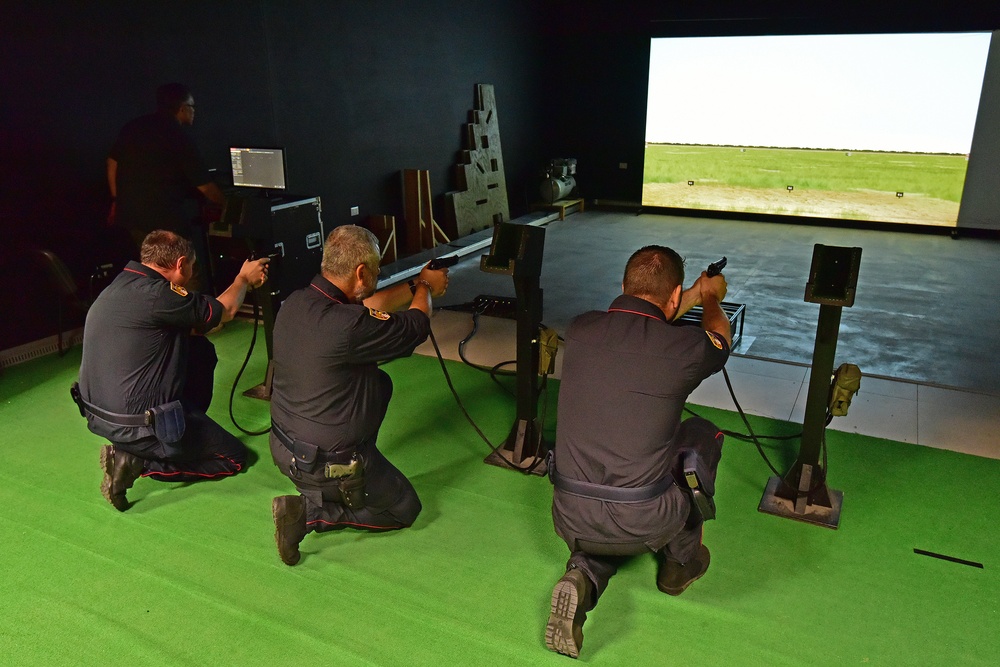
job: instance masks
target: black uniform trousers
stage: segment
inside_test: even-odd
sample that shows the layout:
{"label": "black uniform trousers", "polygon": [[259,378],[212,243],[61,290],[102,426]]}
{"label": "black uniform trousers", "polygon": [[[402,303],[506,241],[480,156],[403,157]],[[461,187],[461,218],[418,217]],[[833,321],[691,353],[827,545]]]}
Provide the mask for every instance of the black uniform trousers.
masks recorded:
{"label": "black uniform trousers", "polygon": [[189,341],[187,375],[182,403],[185,409],[185,433],[177,443],[166,443],[151,437],[128,443],[113,442],[113,446],[145,460],[142,475],[161,481],[194,481],[229,476],[237,473],[246,468],[248,453],[244,444],[205,414],[212,400],[215,368],[217,361],[214,345],[205,337],[192,335]]}
{"label": "black uniform trousers", "polygon": [[[412,484],[376,447],[377,434],[359,444],[354,452],[363,460],[365,483],[364,508],[354,509],[342,504],[338,481],[326,478],[323,464],[311,472],[305,472],[292,465],[292,454],[271,431],[270,442],[272,457],[276,465],[293,483],[305,501],[307,530],[321,532],[347,527],[377,530],[399,529],[411,526],[423,507]],[[384,418],[392,391],[391,381],[384,375],[383,397],[379,425]],[[352,452],[343,452],[340,459],[329,451],[325,451],[326,462],[349,463]]]}
{"label": "black uniform trousers", "polygon": [[338,481],[325,478],[322,464],[313,472],[297,471],[292,465],[292,455],[272,432],[270,440],[272,456],[276,465],[293,483],[305,501],[307,529],[320,532],[347,527],[377,530],[399,529],[411,526],[423,507],[411,482],[376,448],[374,439],[359,446],[357,452],[364,463],[365,489],[364,508],[354,509],[342,504]]}
{"label": "black uniform trousers", "polygon": [[[645,543],[600,545],[600,554],[580,549],[581,545],[570,545],[571,555],[567,563],[567,569],[576,568],[584,572],[595,586],[591,607],[607,587],[609,581],[626,559],[650,550]],[[673,466],[672,474],[677,483],[683,484],[683,473],[680,457],[681,452],[696,450],[714,486],[718,465],[721,458],[723,437],[718,428],[709,421],[698,417],[693,417],[682,422],[675,437],[679,454],[678,459]],[[684,564],[698,553],[702,541],[703,521],[689,518],[680,531],[657,553],[658,557]],[[686,505],[690,513],[690,501]]]}

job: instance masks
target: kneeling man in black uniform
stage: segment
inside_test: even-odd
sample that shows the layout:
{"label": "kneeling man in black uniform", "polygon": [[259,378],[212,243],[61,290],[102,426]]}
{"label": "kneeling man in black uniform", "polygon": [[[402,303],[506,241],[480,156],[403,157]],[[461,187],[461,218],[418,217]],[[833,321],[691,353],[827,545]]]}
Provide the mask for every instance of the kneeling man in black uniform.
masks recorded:
{"label": "kneeling man in black uniform", "polygon": [[300,560],[299,544],[306,534],[348,527],[375,530],[410,527],[422,508],[411,482],[376,448],[376,439],[393,391],[390,376],[378,368],[377,362],[407,356],[430,335],[431,296],[442,296],[448,285],[447,269],[433,270],[425,266],[416,279],[375,292],[380,260],[378,239],[369,231],[356,225],[335,227],[325,242],[320,272],[307,287],[291,294],[279,309],[274,327],[270,446],[274,462],[294,484],[300,495],[279,496],[272,501],[276,543],[282,561],[293,566]]}
{"label": "kneeling man in black uniform", "polygon": [[[565,333],[566,346],[559,398],[559,422],[550,473],[554,486],[552,511],[555,530],[572,551],[565,574],[554,587],[545,638],[548,649],[577,658],[583,640],[582,623],[625,557],[653,551],[661,562],[656,584],[663,593],[679,595],[709,568],[709,550],[701,543],[703,515],[686,481],[685,470],[696,467],[702,486],[712,491],[724,437],[712,423],[698,417],[680,421],[685,400],[701,381],[726,365],[731,344],[730,324],[720,305],[728,289],[724,277],[702,274],[689,289],[683,290],[684,262],[676,252],[663,246],[646,246],[633,254],[625,268],[622,293],[606,311],[591,311],[575,318]],[[697,304],[703,308],[701,327],[672,323]]]}
{"label": "kneeling man in black uniform", "polygon": [[73,386],[73,395],[92,432],[112,442],[102,448],[100,458],[104,474],[100,491],[119,512],[129,508],[126,492],[140,475],[163,481],[193,481],[227,476],[239,472],[246,465],[247,451],[242,443],[205,414],[211,400],[216,357],[213,345],[203,335],[233,318],[243,302],[248,286],[259,287],[266,280],[268,259],[245,262],[232,285],[218,298],[186,290],[193,273],[194,253],[191,242],[171,231],[155,230],[146,235],[140,250],[141,262],[131,261],[89,308],[85,324],[79,384]]}

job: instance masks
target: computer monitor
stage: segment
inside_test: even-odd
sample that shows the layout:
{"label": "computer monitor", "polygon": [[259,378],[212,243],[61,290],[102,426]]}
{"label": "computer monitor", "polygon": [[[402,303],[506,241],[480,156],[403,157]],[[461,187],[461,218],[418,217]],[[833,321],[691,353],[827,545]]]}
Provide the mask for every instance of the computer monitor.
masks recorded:
{"label": "computer monitor", "polygon": [[240,187],[281,190],[286,189],[286,180],[284,150],[280,148],[248,147],[230,147],[230,154],[233,186]]}

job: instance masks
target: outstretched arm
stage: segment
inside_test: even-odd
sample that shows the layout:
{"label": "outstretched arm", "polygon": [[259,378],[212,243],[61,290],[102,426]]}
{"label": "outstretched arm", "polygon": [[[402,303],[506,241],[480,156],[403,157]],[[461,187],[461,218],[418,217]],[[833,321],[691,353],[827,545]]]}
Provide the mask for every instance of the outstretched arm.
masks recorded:
{"label": "outstretched arm", "polygon": [[270,258],[263,258],[256,260],[249,260],[245,261],[239,273],[230,287],[216,298],[223,306],[222,322],[224,323],[232,320],[242,305],[245,298],[248,287],[258,288],[267,280],[267,264]]}
{"label": "outstretched arm", "polygon": [[425,266],[419,275],[414,281],[414,290],[411,294],[409,283],[402,283],[380,290],[364,301],[364,305],[373,308],[390,312],[402,309],[406,307],[419,309],[430,317],[432,310],[432,303],[431,298],[441,296],[446,292],[448,284],[448,268],[433,270]]}

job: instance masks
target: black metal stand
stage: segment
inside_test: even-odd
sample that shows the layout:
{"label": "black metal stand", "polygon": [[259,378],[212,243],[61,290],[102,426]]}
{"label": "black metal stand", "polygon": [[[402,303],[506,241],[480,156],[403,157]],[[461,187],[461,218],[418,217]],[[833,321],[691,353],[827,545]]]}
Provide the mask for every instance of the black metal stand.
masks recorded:
{"label": "black metal stand", "polygon": [[771,477],[758,507],[759,511],[836,529],[839,523],[844,493],[829,488],[826,483],[826,470],[820,459],[824,444],[827,415],[842,308],[853,305],[862,248],[844,248],[816,244],[805,294],[806,302],[820,303],[820,310],[798,460],[783,477]]}
{"label": "black metal stand", "polygon": [[243,396],[263,400],[270,401],[274,369],[273,368],[273,360],[269,359],[264,382],[248,389],[243,392]]}
{"label": "black metal stand", "polygon": [[833,528],[838,528],[843,493],[828,488],[825,477],[826,473],[820,461],[826,424],[826,414],[842,309],[838,306],[821,305],[805,412],[799,457],[783,478],[771,477],[759,506],[759,511]]}
{"label": "black metal stand", "polygon": [[537,408],[539,392],[539,334],[542,312],[542,291],[539,284],[545,229],[539,227],[507,223],[500,223],[495,226],[491,252],[481,259],[481,271],[513,275],[517,301],[516,320],[517,324],[516,343],[517,418],[503,446],[485,458],[486,463],[509,469],[513,467],[532,474],[546,475],[545,456],[549,448],[543,439],[541,426],[537,418]]}
{"label": "black metal stand", "polygon": [[277,299],[281,292],[268,290],[266,284],[263,289],[259,292],[263,297],[264,304],[260,304],[261,310],[262,325],[264,332],[265,344],[268,362],[264,381],[244,391],[243,396],[269,401],[271,397],[271,392],[274,369],[273,364],[273,329],[278,306]]}

